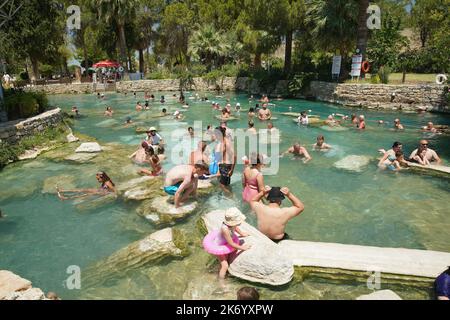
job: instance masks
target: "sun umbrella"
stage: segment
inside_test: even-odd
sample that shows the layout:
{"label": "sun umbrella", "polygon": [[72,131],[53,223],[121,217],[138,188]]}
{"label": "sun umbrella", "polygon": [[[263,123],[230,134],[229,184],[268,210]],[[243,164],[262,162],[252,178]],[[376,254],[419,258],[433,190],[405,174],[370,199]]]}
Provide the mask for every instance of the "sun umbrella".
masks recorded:
{"label": "sun umbrella", "polygon": [[120,67],[120,64],[118,62],[107,60],[103,61],[101,61],[93,65],[94,68],[116,68]]}

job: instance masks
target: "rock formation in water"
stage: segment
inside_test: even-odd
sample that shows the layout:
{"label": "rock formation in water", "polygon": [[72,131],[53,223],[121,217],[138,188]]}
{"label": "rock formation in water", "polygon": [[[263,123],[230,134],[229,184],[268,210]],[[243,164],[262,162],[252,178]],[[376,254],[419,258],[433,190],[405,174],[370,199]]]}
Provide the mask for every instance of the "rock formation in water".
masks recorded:
{"label": "rock formation in water", "polygon": [[0,270],[0,300],[47,300],[44,293],[41,289],[37,288],[33,288],[31,282],[9,271],[5,270]]}
{"label": "rock formation in water", "polygon": [[86,269],[83,273],[83,286],[90,287],[101,283],[112,278],[122,276],[127,272],[156,263],[164,258],[173,257],[183,257],[189,254],[184,234],[180,230],[169,228],[158,231],[143,239],[135,242],[120,250],[105,259]]}

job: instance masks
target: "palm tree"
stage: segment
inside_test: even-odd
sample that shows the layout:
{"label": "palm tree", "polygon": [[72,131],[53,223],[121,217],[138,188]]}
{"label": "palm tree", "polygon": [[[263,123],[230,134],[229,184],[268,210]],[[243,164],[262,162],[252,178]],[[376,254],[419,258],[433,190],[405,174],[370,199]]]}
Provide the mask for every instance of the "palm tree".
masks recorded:
{"label": "palm tree", "polygon": [[225,57],[231,53],[232,45],[229,43],[226,35],[222,33],[217,32],[213,25],[209,24],[201,27],[193,34],[190,40],[188,52],[191,56],[193,58],[205,63],[209,72],[213,66],[217,67],[221,57]]}
{"label": "palm tree", "polygon": [[99,15],[109,23],[115,23],[118,33],[119,38],[120,58],[127,74],[129,71],[127,60],[128,60],[127,53],[127,43],[125,33],[125,25],[127,21],[131,20],[135,13],[135,8],[139,6],[139,0],[92,0],[94,6],[98,8]]}
{"label": "palm tree", "polygon": [[358,26],[357,33],[357,50],[358,48],[361,55],[362,53],[363,59],[363,61],[366,57],[366,53],[368,37],[367,16],[367,9],[369,5],[369,0],[359,0]]}
{"label": "palm tree", "polygon": [[354,45],[356,37],[357,23],[354,13],[358,11],[358,4],[356,0],[308,0],[308,9],[306,15],[306,20],[311,26],[313,34],[317,42],[318,47],[323,50],[332,51],[340,50],[343,60],[341,74],[341,78],[347,78],[348,74],[348,66],[344,61]]}

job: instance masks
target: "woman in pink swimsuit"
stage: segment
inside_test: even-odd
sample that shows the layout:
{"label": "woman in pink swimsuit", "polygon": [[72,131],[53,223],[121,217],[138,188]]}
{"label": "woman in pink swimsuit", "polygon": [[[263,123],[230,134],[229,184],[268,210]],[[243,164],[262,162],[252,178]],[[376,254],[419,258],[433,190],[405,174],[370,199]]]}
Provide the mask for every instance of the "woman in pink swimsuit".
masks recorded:
{"label": "woman in pink swimsuit", "polygon": [[251,157],[251,166],[246,167],[243,173],[243,179],[242,179],[244,190],[242,195],[245,202],[250,203],[250,201],[262,191],[264,190],[264,178],[261,172],[261,169],[263,165],[260,155]]}

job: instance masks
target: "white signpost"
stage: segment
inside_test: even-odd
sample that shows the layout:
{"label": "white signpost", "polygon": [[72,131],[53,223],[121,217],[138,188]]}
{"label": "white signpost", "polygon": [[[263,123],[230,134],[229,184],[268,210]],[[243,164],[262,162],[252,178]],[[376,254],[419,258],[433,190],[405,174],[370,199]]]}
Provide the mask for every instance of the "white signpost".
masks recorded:
{"label": "white signpost", "polygon": [[355,77],[359,78],[361,75],[362,58],[363,58],[361,54],[354,54],[352,58],[352,65],[351,76],[352,78]]}
{"label": "white signpost", "polygon": [[342,60],[342,56],[338,55],[335,55],[334,57],[333,55],[332,73],[332,77],[334,78],[338,78],[340,74]]}

